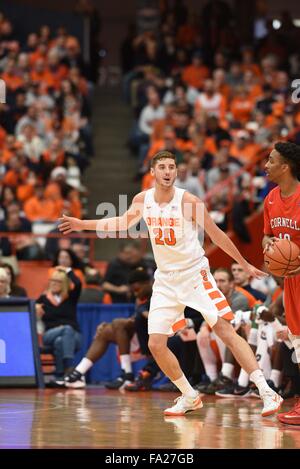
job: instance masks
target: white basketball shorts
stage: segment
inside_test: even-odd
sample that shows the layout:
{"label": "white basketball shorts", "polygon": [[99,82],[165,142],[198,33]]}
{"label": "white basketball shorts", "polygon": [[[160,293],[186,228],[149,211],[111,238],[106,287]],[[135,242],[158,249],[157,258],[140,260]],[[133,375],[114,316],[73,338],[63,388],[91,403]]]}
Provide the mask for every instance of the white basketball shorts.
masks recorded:
{"label": "white basketball shorts", "polygon": [[172,335],[180,329],[185,326],[184,310],[186,305],[200,312],[205,320],[211,328],[216,324],[218,317],[222,317],[230,321],[234,317],[230,307],[223,293],[217,288],[216,283],[209,269],[200,266],[189,270],[170,272],[164,272],[156,271],[148,319],[148,330],[149,334],[157,333],[168,335]]}

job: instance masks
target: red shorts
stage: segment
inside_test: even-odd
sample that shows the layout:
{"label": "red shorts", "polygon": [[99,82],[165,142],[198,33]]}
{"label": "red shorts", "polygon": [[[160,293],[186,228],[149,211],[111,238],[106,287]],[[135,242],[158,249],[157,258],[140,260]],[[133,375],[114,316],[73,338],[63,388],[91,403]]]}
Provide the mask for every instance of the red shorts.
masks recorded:
{"label": "red shorts", "polygon": [[296,335],[300,335],[300,275],[289,278],[286,277],[284,280],[284,305],[286,320],[288,327],[292,334]]}

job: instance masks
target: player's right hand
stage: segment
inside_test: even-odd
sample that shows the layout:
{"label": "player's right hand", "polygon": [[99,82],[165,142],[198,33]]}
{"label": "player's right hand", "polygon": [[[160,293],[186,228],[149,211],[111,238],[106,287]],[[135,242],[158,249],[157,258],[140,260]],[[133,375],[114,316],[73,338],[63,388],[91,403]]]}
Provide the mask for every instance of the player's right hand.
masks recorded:
{"label": "player's right hand", "polygon": [[264,249],[263,250],[263,254],[265,254],[268,249],[273,246],[274,243],[280,241],[280,238],[273,237],[268,240],[268,241],[265,245]]}
{"label": "player's right hand", "polygon": [[74,231],[81,231],[83,228],[83,221],[79,219],[74,217],[70,217],[63,214],[62,218],[59,219],[60,224],[58,226],[59,231],[60,231],[65,235],[70,233]]}

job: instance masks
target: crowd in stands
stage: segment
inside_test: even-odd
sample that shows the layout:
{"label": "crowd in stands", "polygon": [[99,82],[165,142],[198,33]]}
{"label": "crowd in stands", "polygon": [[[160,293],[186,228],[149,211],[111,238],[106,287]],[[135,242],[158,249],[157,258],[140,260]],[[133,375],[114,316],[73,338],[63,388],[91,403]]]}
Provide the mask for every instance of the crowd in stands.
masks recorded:
{"label": "crowd in stands", "polygon": [[[55,31],[46,25],[40,27],[39,31],[30,33],[25,42],[21,41],[10,20],[0,12],[0,77],[6,84],[6,102],[0,105],[0,232],[46,233],[55,227],[55,223],[62,212],[78,217],[82,217],[84,209],[83,196],[86,191],[81,181],[81,176],[94,152],[90,120],[91,112],[92,85],[85,76],[85,68],[78,39],[70,35],[62,26]],[[43,249],[32,237],[1,238],[0,248],[4,256],[17,255],[18,259],[26,260],[43,259],[47,257]]]}
{"label": "crowd in stands", "polygon": [[299,76],[299,57],[295,48],[300,32],[293,24],[291,16],[286,12],[282,13],[281,27],[275,31],[269,19],[265,36],[250,43],[243,43],[237,33],[239,29],[234,12],[225,1],[208,1],[202,9],[193,13],[186,8],[183,2],[175,2],[175,6],[168,8],[168,2],[162,2],[161,21],[150,29],[130,30],[121,48],[123,69],[123,96],[132,109],[134,122],[128,140],[129,147],[137,157],[137,176],[141,181],[142,190],[153,186],[153,179],[149,171],[151,157],[159,150],[170,150],[176,154],[179,165],[178,179],[176,184],[203,198],[204,194],[214,220],[223,229],[228,229],[229,217],[236,232],[243,241],[251,242],[246,228],[241,221],[259,205],[272,186],[266,181],[263,169],[265,159],[276,140],[288,140],[299,144],[299,127],[300,119],[299,104],[292,99],[293,89],[290,82]]}

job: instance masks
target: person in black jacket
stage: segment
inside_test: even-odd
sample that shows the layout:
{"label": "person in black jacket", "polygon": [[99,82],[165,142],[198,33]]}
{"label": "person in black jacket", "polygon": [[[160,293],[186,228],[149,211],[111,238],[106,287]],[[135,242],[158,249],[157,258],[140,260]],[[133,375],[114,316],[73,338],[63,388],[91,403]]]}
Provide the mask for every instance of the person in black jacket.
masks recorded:
{"label": "person in black jacket", "polygon": [[81,336],[76,314],[76,309],[81,290],[81,282],[70,268],[60,266],[55,269],[50,278],[48,290],[39,297],[36,303],[36,313],[38,317],[42,319],[45,329],[43,337],[43,345],[52,348],[55,359],[56,371],[55,369],[56,382],[58,386],[65,373],[71,367],[75,352],[79,350],[81,343]]}

